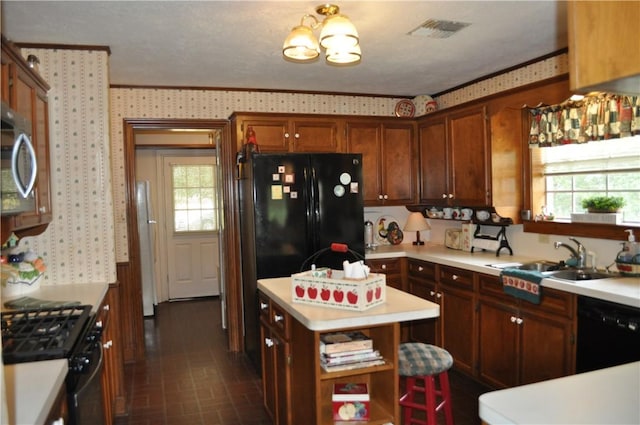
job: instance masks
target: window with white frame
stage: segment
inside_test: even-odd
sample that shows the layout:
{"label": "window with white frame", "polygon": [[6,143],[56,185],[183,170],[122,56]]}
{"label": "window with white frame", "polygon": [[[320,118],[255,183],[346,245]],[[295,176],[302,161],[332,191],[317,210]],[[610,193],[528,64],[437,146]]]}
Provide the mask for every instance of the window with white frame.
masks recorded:
{"label": "window with white frame", "polygon": [[580,144],[539,148],[539,153],[531,157],[537,158],[541,172],[544,179],[546,210],[554,215],[556,220],[569,220],[571,213],[585,212],[581,205],[582,199],[592,196],[620,196],[626,201],[623,210],[623,221],[632,224],[640,224],[640,135],[621,139],[613,139]]}
{"label": "window with white frame", "polygon": [[174,232],[217,231],[219,227],[217,211],[218,205],[215,165],[172,165],[172,182],[174,217]]}

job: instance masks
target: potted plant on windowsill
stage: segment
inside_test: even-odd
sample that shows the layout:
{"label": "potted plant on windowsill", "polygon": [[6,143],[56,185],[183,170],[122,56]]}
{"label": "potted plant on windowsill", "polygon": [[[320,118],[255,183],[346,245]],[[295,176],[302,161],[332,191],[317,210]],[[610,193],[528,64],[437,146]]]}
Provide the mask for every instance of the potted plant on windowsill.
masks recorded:
{"label": "potted plant on windowsill", "polygon": [[583,199],[581,203],[582,207],[586,209],[590,213],[615,213],[620,211],[625,204],[625,200],[621,197],[609,196],[594,196]]}

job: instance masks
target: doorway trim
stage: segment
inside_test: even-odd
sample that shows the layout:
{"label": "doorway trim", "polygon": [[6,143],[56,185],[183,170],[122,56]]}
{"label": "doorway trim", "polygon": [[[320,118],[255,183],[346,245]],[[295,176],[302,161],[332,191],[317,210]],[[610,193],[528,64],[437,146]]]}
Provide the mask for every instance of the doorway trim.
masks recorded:
{"label": "doorway trim", "polygon": [[[144,359],[144,328],[143,321],[140,259],[138,254],[140,241],[137,232],[137,223],[135,197],[135,130],[207,129],[221,131],[221,146],[209,145],[178,145],[144,146],[148,147],[177,148],[183,149],[198,148],[220,149],[221,164],[223,175],[224,228],[221,237],[221,249],[228,250],[228,254],[234,255],[238,242],[235,234],[236,222],[233,209],[226,206],[235,200],[233,184],[229,182],[229,175],[233,181],[234,169],[227,169],[233,160],[226,159],[235,156],[235,145],[230,138],[229,122],[225,120],[179,119],[130,119],[124,118],[123,123],[125,190],[129,259],[128,263],[127,284],[121,287],[122,332],[125,347],[128,343],[133,348],[135,360]],[[242,335],[239,318],[235,312],[240,311],[235,262],[234,258],[225,258],[224,262],[227,269],[226,279],[228,323],[227,335],[229,350],[234,351],[242,351]]]}

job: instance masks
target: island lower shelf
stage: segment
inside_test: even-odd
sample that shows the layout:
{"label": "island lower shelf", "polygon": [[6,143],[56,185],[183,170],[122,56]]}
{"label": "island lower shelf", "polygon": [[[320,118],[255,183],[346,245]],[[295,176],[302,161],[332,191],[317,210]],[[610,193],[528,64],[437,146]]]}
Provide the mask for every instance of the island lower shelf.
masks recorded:
{"label": "island lower shelf", "polygon": [[[292,424],[334,425],[332,397],[334,383],[366,383],[369,389],[369,420],[361,423],[371,425],[381,425],[391,423],[400,423],[398,376],[398,348],[400,340],[400,321],[434,318],[440,314],[438,305],[392,288],[387,288],[387,303],[364,312],[348,312],[322,307],[295,304],[291,301],[290,278],[260,280],[258,284],[260,304],[262,370],[264,401],[265,408],[276,425]],[[321,367],[320,338],[324,332],[360,330],[371,339],[374,347],[385,360],[385,364],[342,371],[327,372]],[[348,422],[355,425],[361,422]]]}

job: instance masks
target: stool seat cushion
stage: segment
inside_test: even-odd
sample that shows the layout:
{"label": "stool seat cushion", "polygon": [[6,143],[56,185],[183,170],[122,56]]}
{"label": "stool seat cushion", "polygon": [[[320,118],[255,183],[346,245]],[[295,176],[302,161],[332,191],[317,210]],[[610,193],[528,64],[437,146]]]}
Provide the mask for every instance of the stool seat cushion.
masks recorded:
{"label": "stool seat cushion", "polygon": [[450,369],[453,364],[453,358],[447,350],[433,345],[421,343],[401,343],[399,349],[399,376],[415,376],[436,375]]}

